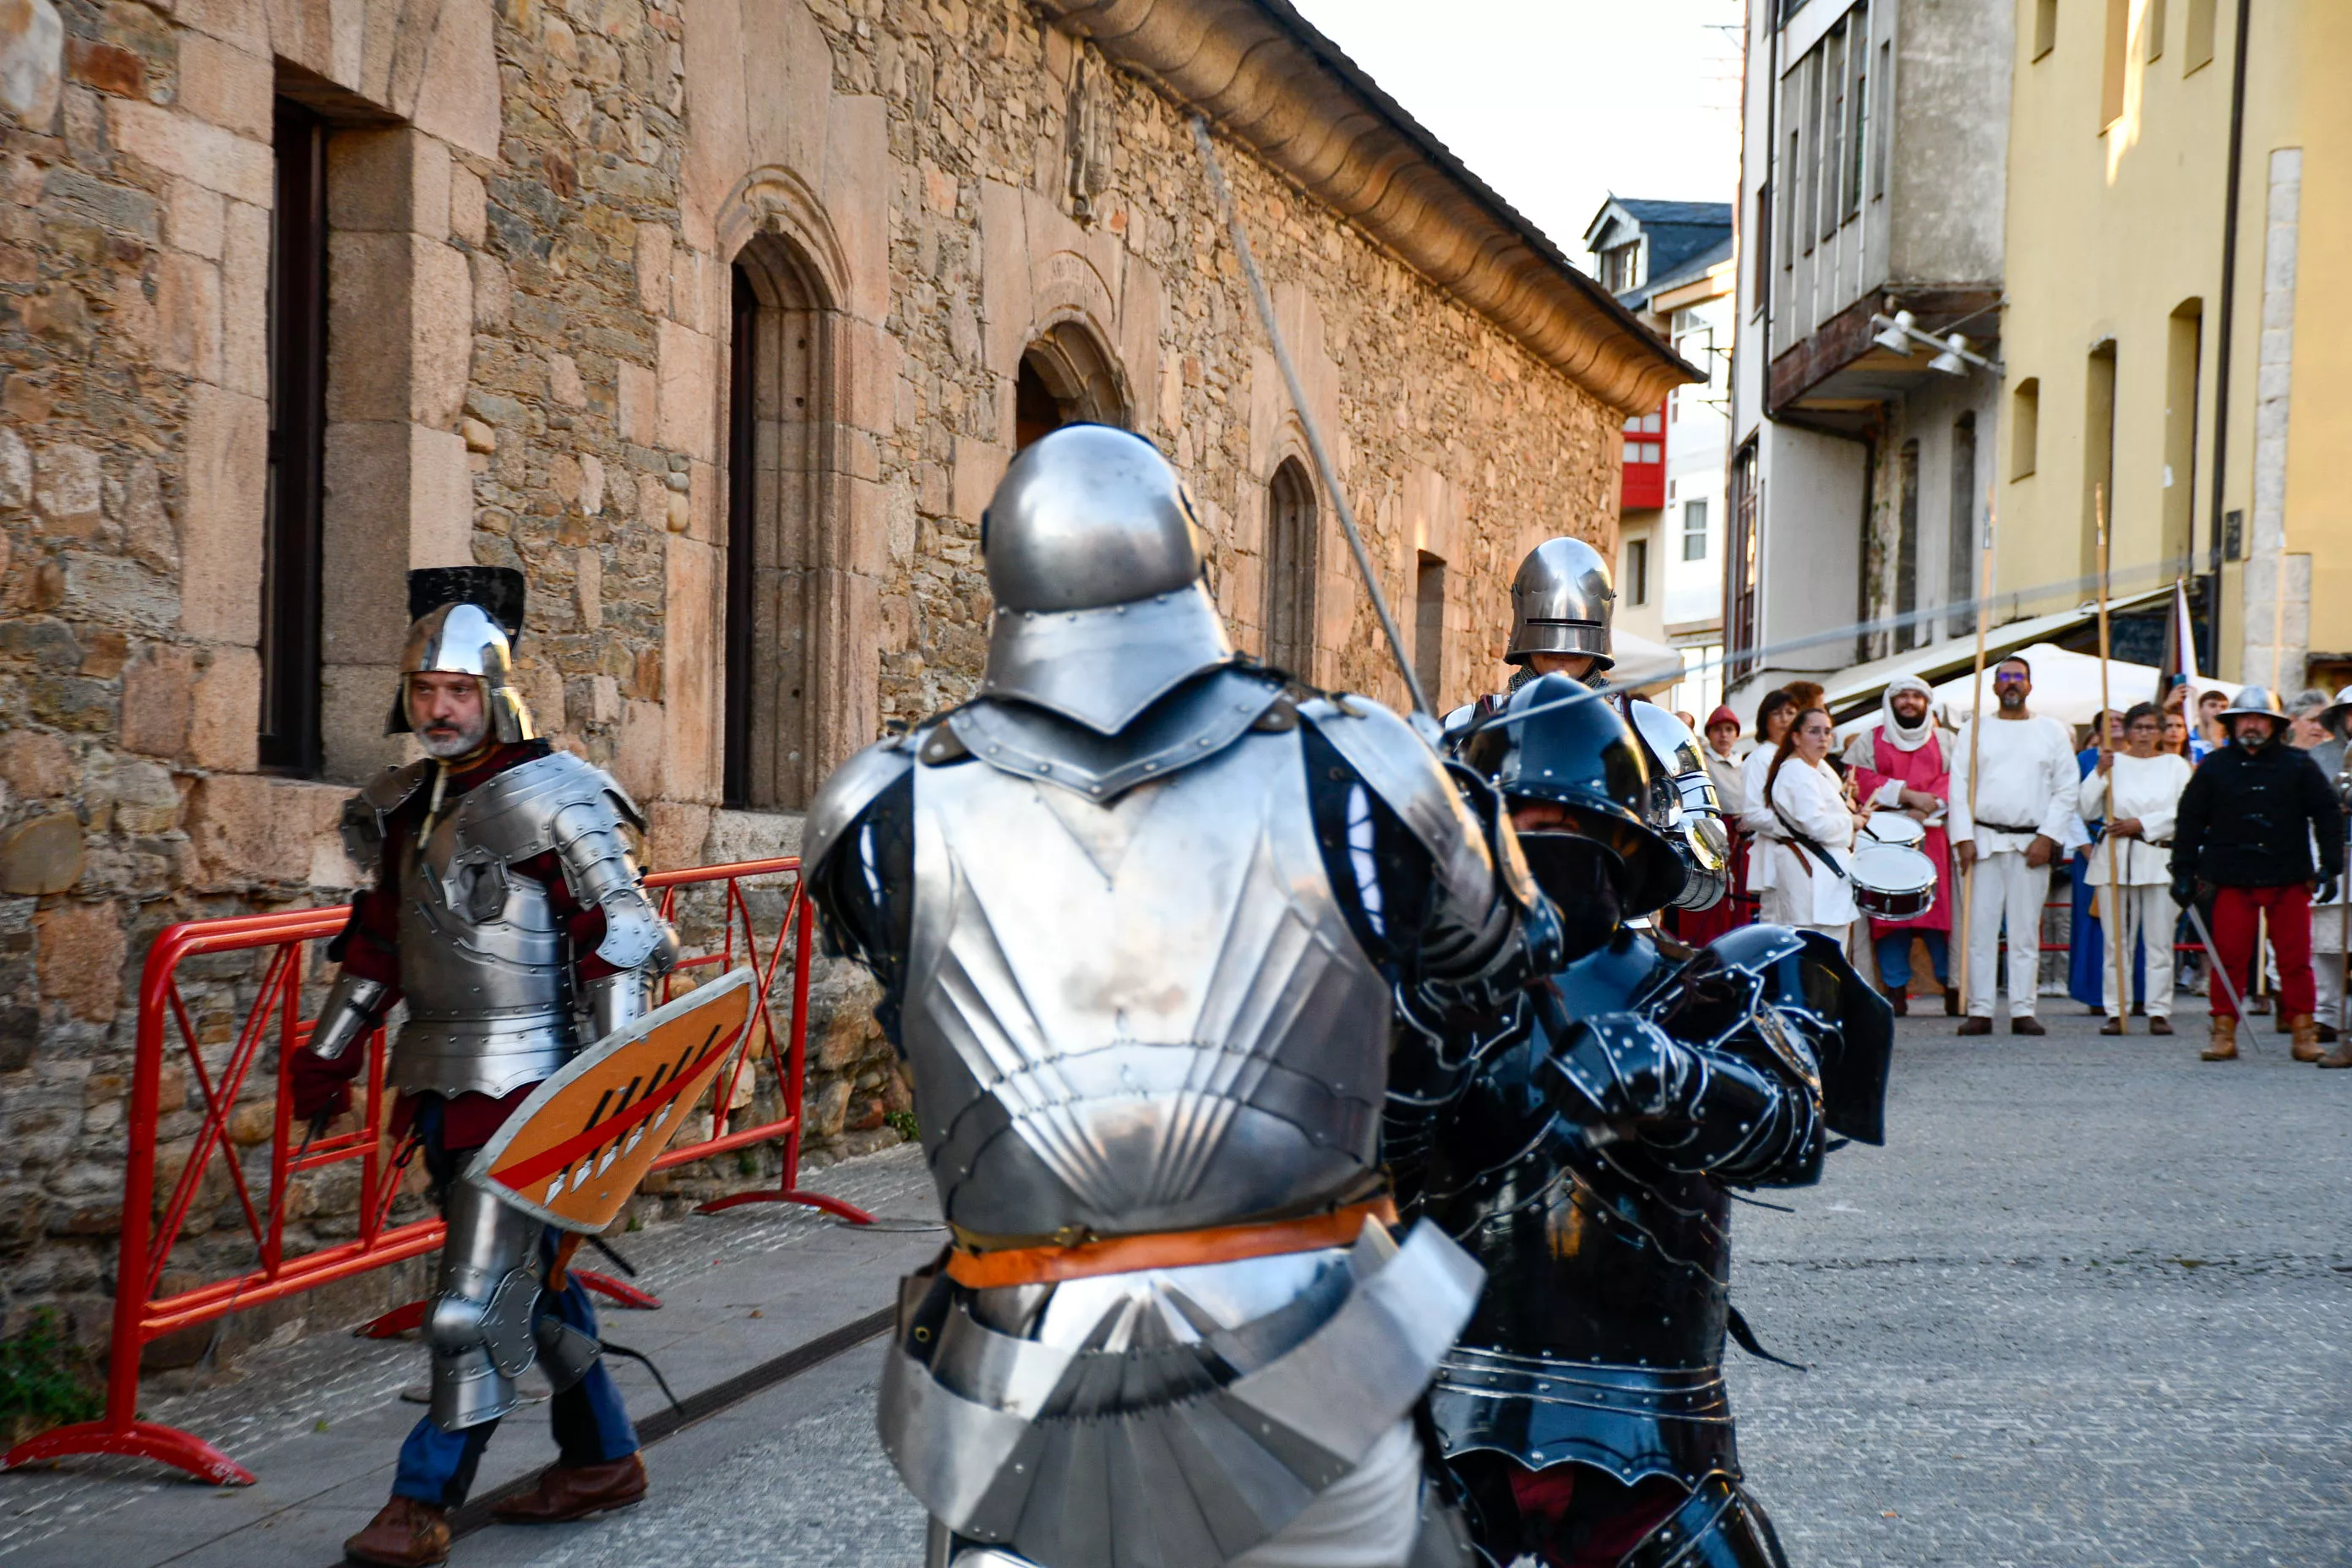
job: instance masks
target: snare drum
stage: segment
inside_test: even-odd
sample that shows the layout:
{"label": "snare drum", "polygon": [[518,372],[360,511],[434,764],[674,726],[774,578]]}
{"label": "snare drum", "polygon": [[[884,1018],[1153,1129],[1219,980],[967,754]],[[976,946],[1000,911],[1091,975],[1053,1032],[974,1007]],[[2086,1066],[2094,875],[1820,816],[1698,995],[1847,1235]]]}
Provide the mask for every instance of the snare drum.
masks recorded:
{"label": "snare drum", "polygon": [[1879,844],[1916,847],[1924,842],[1927,831],[1925,826],[1910,815],[1903,812],[1878,811],[1872,814],[1864,831]]}
{"label": "snare drum", "polygon": [[1908,921],[1926,915],[1935,908],[1937,869],[1929,856],[1908,845],[1867,842],[1854,851],[1847,865],[1856,907],[1865,914],[1882,921]]}

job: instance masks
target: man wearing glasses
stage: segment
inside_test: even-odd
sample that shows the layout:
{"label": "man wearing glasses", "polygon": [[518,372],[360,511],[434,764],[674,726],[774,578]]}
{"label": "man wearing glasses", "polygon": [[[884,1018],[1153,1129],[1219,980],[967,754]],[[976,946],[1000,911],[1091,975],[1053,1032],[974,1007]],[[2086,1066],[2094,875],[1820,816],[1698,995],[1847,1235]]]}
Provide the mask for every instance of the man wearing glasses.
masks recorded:
{"label": "man wearing glasses", "polygon": [[2032,677],[2024,658],[2003,659],[1992,673],[1996,711],[1974,741],[1965,727],[1956,745],[1948,813],[1958,866],[1973,879],[1968,941],[1967,1016],[1958,1031],[1962,1036],[1990,1035],[1999,973],[1997,961],[2004,925],[2009,945],[2008,986],[2011,1034],[2039,1037],[2047,1031],[2035,1016],[2040,965],[2041,923],[2052,868],[2068,837],[2078,802],[2079,777],[2070,731],[2056,720],[2034,717],[2027,706]]}

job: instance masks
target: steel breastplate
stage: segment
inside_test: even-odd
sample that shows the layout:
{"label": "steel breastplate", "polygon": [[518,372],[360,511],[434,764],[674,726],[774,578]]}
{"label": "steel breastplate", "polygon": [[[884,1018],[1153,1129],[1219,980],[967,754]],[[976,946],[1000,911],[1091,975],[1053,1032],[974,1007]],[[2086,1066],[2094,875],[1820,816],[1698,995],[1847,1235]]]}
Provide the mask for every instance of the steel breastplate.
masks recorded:
{"label": "steel breastplate", "polygon": [[[1693,1483],[1708,1473],[1738,1474],[1730,1414],[1721,1378],[1730,1258],[1727,1196],[1712,1178],[1667,1171],[1630,1142],[1591,1147],[1580,1124],[1554,1110],[1538,1069],[1551,1046],[1539,1024],[1484,1066],[1439,1132],[1425,1209],[1488,1270],[1488,1288],[1432,1393],[1433,1416],[1448,1453],[1494,1448],[1536,1467],[1573,1459],[1596,1466],[1628,1482],[1662,1473]],[[1650,941],[1626,934],[1557,976],[1573,1016],[1627,1007],[1663,970]]]}
{"label": "steel breastplate", "polygon": [[394,1047],[391,1079],[401,1091],[478,1092],[497,1098],[547,1076],[567,1061],[576,1044],[565,936],[556,922],[547,888],[466,842],[463,816],[453,812],[436,821],[421,845],[410,845],[401,868],[400,971],[407,1017]]}
{"label": "steel breastplate", "polygon": [[1352,939],[1328,882],[1310,814],[1297,731],[1252,731],[1182,771],[1129,790],[1108,804],[974,760],[918,769],[914,779],[916,890],[901,1029],[945,1217],[971,1236],[993,1241],[1191,1228],[1318,1206],[1362,1186],[1375,1168],[1387,1047],[1389,987]]}

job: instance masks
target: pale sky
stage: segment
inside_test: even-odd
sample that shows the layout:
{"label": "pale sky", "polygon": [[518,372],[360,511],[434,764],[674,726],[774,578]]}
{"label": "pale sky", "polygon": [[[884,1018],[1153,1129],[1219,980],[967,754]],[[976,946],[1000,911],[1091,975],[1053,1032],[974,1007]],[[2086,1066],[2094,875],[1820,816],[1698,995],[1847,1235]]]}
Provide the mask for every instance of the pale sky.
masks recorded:
{"label": "pale sky", "polygon": [[1296,0],[1297,9],[1474,171],[1581,265],[1590,265],[1580,237],[1607,196],[1731,202],[1738,195],[1740,0]]}

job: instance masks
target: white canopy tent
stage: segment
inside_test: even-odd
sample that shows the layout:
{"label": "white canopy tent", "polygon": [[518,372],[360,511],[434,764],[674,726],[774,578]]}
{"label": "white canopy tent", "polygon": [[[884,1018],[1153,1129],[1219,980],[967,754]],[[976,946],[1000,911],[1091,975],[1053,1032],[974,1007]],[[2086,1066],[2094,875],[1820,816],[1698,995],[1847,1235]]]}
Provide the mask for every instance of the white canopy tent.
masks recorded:
{"label": "white canopy tent", "polygon": [[[2101,660],[2095,655],[2078,653],[2047,643],[2035,643],[1999,657],[2025,658],[2032,672],[2032,689],[2028,706],[2031,712],[2077,726],[2090,725],[2101,706]],[[2106,664],[2108,693],[2112,706],[2119,711],[2155,698],[2159,674],[2154,667],[2110,659]],[[1975,702],[1969,673],[1933,686],[1935,704],[1945,723],[1956,728],[1969,718]],[[1877,721],[1878,711],[1873,710],[1858,714],[1839,728],[1843,739]],[[2214,689],[2233,695],[2236,686],[2200,677],[2189,681],[2194,693]],[[1993,665],[1990,658],[1984,674],[1983,708],[1989,713],[1997,708],[1992,687]]]}
{"label": "white canopy tent", "polygon": [[1683,679],[1685,667],[1684,652],[1620,628],[1611,629],[1611,650],[1614,664],[1607,678],[1609,687],[1647,695],[1664,690]]}

